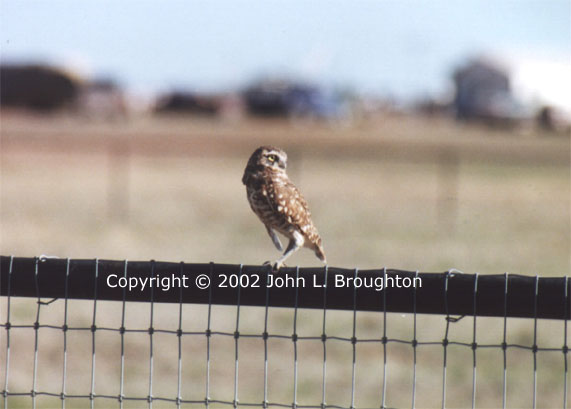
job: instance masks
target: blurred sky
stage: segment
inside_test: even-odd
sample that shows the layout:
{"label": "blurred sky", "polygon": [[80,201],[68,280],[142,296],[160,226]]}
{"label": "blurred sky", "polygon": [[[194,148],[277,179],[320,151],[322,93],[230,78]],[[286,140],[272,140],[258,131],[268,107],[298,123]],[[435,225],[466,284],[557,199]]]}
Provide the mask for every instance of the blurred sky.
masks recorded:
{"label": "blurred sky", "polygon": [[147,92],[169,89],[176,86],[207,91],[239,88],[258,75],[270,73],[287,73],[328,85],[347,86],[359,92],[382,93],[404,98],[440,93],[446,88],[453,68],[472,55],[483,53],[519,58],[571,62],[571,0],[483,0],[313,1],[304,0],[270,1],[216,0],[196,1],[0,0],[0,21],[1,57],[3,62],[42,61],[70,65],[86,74],[115,77],[132,91]]}

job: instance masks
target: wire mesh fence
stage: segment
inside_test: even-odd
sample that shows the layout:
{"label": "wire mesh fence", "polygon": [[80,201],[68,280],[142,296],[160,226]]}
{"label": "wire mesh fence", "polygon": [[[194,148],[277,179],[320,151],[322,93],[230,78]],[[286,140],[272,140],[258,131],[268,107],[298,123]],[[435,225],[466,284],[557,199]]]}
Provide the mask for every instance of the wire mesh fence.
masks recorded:
{"label": "wire mesh fence", "polygon": [[568,406],[568,322],[571,310],[569,277],[546,278],[511,275],[469,275],[453,270],[437,274],[384,269],[363,271],[332,268],[284,268],[278,274],[259,266],[2,257],[0,261],[0,291],[5,330],[3,359],[4,379],[2,392],[4,407],[242,407],[353,408],[418,406],[517,407]]}

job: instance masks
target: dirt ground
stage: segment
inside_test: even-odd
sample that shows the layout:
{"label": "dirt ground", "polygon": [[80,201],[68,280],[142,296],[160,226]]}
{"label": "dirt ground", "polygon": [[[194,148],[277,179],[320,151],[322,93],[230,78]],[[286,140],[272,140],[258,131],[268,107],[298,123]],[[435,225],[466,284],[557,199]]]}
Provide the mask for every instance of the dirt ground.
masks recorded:
{"label": "dirt ground", "polygon": [[[126,122],[98,123],[71,117],[43,117],[4,113],[1,119],[1,254],[19,256],[56,255],[60,257],[258,264],[279,256],[261,224],[249,208],[241,178],[249,154],[260,144],[274,144],[289,152],[289,175],[306,197],[323,240],[330,265],[348,268],[391,268],[437,272],[455,268],[467,273],[496,274],[504,272],[545,276],[569,276],[571,239],[570,198],[570,137],[463,125],[444,120],[402,116],[385,116],[352,123],[330,123],[267,121],[216,122],[205,118],[136,118]],[[206,395],[206,306],[184,306],[183,328],[203,334],[184,336],[181,347],[183,398],[203,401]],[[537,407],[560,407],[563,400],[564,358],[560,351],[565,333],[562,321],[540,321],[537,345],[560,350],[537,354]],[[127,305],[127,328],[143,329],[125,336],[125,395],[145,397],[149,394],[149,305]],[[355,407],[380,407],[384,349],[379,342],[356,343]],[[291,405],[294,392],[294,352],[291,338],[268,339],[268,401]],[[348,340],[327,340],[326,402],[333,405],[350,406],[353,347]],[[319,406],[322,397],[323,347],[321,340],[298,340],[297,404]],[[411,406],[414,369],[411,345],[391,342],[387,350],[387,407]],[[416,406],[422,407],[442,406],[443,347],[439,344],[417,347]],[[264,343],[260,337],[239,338],[239,402],[263,402]],[[232,336],[218,335],[211,338],[210,398],[226,401],[234,400],[235,341]],[[178,338],[172,334],[157,334],[153,341],[153,396],[177,398]],[[474,361],[470,347],[450,346],[447,358],[447,407],[471,406]],[[60,393],[63,356],[62,330],[42,328],[39,333],[37,390]],[[498,347],[477,349],[477,407],[502,406],[503,353]],[[119,395],[120,335],[114,331],[96,332],[96,393],[115,396]],[[527,349],[507,349],[507,407],[532,407],[533,354]],[[11,329],[9,391],[26,393],[32,389],[34,332],[31,328]],[[90,394],[92,332],[77,330],[68,332],[68,394]],[[417,316],[417,339],[439,343],[445,332],[444,317]],[[477,318],[477,343],[500,345],[503,334],[503,319]],[[383,327],[382,314],[357,313],[357,339],[381,339]],[[326,334],[348,339],[352,335],[353,313],[327,312]],[[298,335],[321,337],[323,312],[300,310],[296,319]],[[508,343],[533,345],[533,320],[509,319]],[[411,341],[413,316],[389,313],[388,338]],[[293,310],[269,309],[270,334],[292,335],[294,318]],[[259,335],[263,332],[264,308],[242,308],[239,332]],[[37,307],[34,300],[12,299],[11,324],[34,324]],[[236,307],[213,307],[211,324],[214,331],[234,333],[236,322]],[[99,302],[96,325],[119,329],[122,304],[114,302]],[[90,327],[94,303],[74,300],[70,319],[79,327]],[[155,305],[154,320],[166,329],[178,327],[178,306]],[[472,317],[468,317],[451,326],[450,339],[472,343]],[[42,307],[41,322],[62,326],[63,300]],[[290,265],[320,266],[313,254],[304,249],[290,258]],[[60,398],[38,397],[39,407],[61,406]],[[31,398],[9,397],[10,407],[28,407]],[[5,368],[6,339],[0,338],[0,368]],[[117,400],[95,400],[95,407],[119,406]],[[78,400],[65,403],[69,407],[89,407],[89,399]],[[6,298],[0,300],[0,320],[6,320]],[[153,407],[176,407],[175,403],[154,402]],[[125,407],[137,407],[147,402],[127,401]],[[6,383],[3,369],[0,384]]]}

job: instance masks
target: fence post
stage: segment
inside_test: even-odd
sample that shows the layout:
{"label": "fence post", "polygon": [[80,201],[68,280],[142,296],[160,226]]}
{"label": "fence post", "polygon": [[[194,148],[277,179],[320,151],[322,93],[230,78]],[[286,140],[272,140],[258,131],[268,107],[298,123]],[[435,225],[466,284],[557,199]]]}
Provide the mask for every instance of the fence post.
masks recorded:
{"label": "fence post", "polygon": [[114,221],[128,221],[129,216],[130,188],[130,153],[129,140],[125,137],[117,137],[115,138],[110,138],[108,142],[107,191],[107,206],[108,218]]}
{"label": "fence post", "polygon": [[459,172],[460,162],[458,153],[453,149],[443,148],[438,155],[438,193],[437,214],[439,227],[443,229],[445,233],[454,233],[456,230],[458,211]]}

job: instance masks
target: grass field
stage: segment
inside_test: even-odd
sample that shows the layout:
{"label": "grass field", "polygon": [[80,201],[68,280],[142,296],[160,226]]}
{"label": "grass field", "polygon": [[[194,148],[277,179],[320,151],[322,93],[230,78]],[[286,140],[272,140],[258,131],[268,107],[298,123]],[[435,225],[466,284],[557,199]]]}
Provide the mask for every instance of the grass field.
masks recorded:
{"label": "grass field", "polygon": [[[249,154],[260,144],[278,144],[290,154],[289,175],[306,197],[324,242],[330,265],[351,268],[392,268],[441,272],[454,267],[468,273],[511,273],[553,276],[570,275],[570,137],[503,131],[412,117],[383,117],[349,125],[255,121],[228,123],[197,119],[138,118],[126,123],[93,123],[66,117],[43,118],[4,114],[1,129],[1,254],[18,256],[55,255],[60,257],[258,264],[279,256],[260,223],[249,208],[241,178]],[[379,407],[383,348],[377,343],[357,343],[356,407]],[[352,346],[350,342],[328,341],[327,402],[350,406]],[[269,401],[291,404],[293,393],[293,346],[290,340],[270,339]],[[441,406],[442,346],[418,348],[417,407]],[[322,343],[318,341],[299,341],[299,405],[321,403]],[[262,402],[263,347],[261,339],[240,339],[240,402]],[[388,406],[411,406],[412,347],[389,343]],[[472,390],[472,350],[451,346],[448,358],[447,406],[470,407]],[[478,349],[477,406],[501,407],[502,354],[500,349]],[[234,338],[213,337],[211,398],[232,401],[234,388]],[[530,407],[533,360],[529,350],[508,350],[508,407]],[[563,358],[560,352],[538,354],[538,407],[561,406],[563,397]],[[97,393],[118,395],[119,334],[104,332],[97,336]],[[41,329],[39,389],[61,391],[62,331]],[[148,334],[129,334],[126,351],[127,379],[125,394],[148,395]],[[10,391],[30,391],[34,331],[12,329]],[[176,336],[156,336],[154,396],[176,397]],[[205,398],[205,336],[185,338],[184,399]],[[70,393],[89,394],[91,363],[91,332],[85,331],[70,338]],[[419,316],[418,339],[441,342],[445,326],[444,317]],[[380,314],[358,313],[357,338],[379,338],[383,335]],[[559,322],[540,322],[538,346],[562,347],[564,326]],[[478,319],[478,343],[502,343],[502,319]],[[508,325],[511,342],[533,345],[533,321],[514,318]],[[353,313],[330,312],[327,333],[349,338],[352,330]],[[299,311],[298,334],[321,336],[322,312]],[[235,307],[214,307],[212,330],[234,332],[236,314]],[[240,332],[262,334],[264,309],[243,308]],[[412,340],[412,317],[390,313],[389,337]],[[271,309],[271,333],[292,335],[293,311]],[[185,306],[184,329],[202,331],[207,327],[205,306]],[[108,302],[98,307],[98,326],[120,327],[120,303]],[[34,323],[36,305],[30,300],[13,300],[13,323]],[[128,305],[128,327],[148,328],[148,306]],[[178,326],[178,310],[172,306],[156,306],[155,320],[170,329]],[[91,326],[92,302],[73,301],[73,319],[81,326]],[[451,338],[472,343],[472,320],[467,318],[451,326]],[[42,308],[42,321],[62,325],[62,301]],[[289,265],[320,265],[312,253],[302,250],[291,258]],[[30,398],[10,398],[11,405],[29,406]],[[60,406],[59,399],[42,398],[46,406]],[[97,408],[117,404],[113,401],[96,401]],[[4,368],[5,352],[0,352],[0,362]],[[88,406],[89,401],[77,401],[77,406]],[[6,351],[3,336],[0,351]]]}

